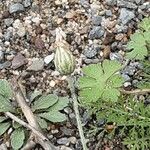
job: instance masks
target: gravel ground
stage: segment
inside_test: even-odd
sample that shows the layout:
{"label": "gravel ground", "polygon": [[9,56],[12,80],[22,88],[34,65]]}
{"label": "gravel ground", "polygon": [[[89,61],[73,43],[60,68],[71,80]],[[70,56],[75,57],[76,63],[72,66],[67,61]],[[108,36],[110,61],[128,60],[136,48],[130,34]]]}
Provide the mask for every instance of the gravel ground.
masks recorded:
{"label": "gravel ground", "polygon": [[[68,95],[66,76],[60,76],[59,72],[55,71],[55,67],[53,61],[55,50],[54,46],[55,38],[55,29],[60,26],[67,36],[67,41],[71,46],[71,50],[75,57],[78,63],[76,69],[76,74],[80,74],[80,68],[85,65],[99,62],[106,58],[113,60],[115,59],[121,62],[125,59],[123,57],[126,51],[125,46],[130,36],[137,28],[137,23],[150,14],[150,2],[147,0],[74,0],[55,0],[57,1],[49,0],[0,0],[0,79],[4,78],[9,79],[13,76],[21,76],[23,84],[27,89],[26,93],[36,90],[41,90],[48,93],[56,93],[64,96]],[[68,120],[65,124],[53,125],[49,126],[50,138],[55,145],[60,145],[62,150],[81,150],[81,144],[78,138],[78,133],[76,130],[76,125],[75,116],[71,108],[67,107],[64,111],[68,116]],[[122,74],[126,81],[124,85],[126,87],[130,86],[133,82],[131,78],[141,66],[138,62],[131,62],[124,70]],[[93,150],[94,145],[91,145],[91,150]]]}

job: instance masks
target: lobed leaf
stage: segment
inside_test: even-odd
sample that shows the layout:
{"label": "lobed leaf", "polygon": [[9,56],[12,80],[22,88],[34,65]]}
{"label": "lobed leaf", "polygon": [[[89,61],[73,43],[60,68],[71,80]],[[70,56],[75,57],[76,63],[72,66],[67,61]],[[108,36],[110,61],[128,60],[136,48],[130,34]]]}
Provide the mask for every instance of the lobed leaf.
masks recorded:
{"label": "lobed leaf", "polygon": [[88,104],[92,102],[96,102],[97,100],[102,98],[102,99],[106,100],[117,101],[118,97],[120,94],[120,93],[117,88],[121,86],[123,86],[122,85],[124,81],[122,77],[118,74],[116,74],[122,67],[120,63],[116,61],[103,60],[105,61],[101,64],[94,64],[84,67],[83,70],[84,76],[79,78],[79,94],[81,102],[86,103]]}

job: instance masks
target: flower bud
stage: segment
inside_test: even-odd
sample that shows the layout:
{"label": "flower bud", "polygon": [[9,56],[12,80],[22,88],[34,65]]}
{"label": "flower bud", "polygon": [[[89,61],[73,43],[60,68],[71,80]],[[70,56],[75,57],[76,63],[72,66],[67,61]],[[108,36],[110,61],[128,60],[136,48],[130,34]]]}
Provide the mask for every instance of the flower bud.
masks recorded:
{"label": "flower bud", "polygon": [[69,49],[69,44],[63,40],[61,42],[57,43],[56,53],[55,54],[54,63],[56,68],[60,73],[65,75],[70,74],[74,71],[75,67],[75,60],[72,54]]}

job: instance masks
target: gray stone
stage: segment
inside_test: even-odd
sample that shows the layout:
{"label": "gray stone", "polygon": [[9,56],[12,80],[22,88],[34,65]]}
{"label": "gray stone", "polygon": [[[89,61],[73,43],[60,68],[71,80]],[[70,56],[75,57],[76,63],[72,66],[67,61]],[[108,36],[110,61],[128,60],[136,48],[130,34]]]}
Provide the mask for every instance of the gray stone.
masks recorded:
{"label": "gray stone", "polygon": [[20,53],[19,53],[13,58],[12,63],[12,67],[13,69],[17,69],[27,63],[27,59]]}
{"label": "gray stone", "polygon": [[122,8],[120,12],[119,21],[123,24],[125,25],[126,24],[132,19],[136,16],[135,15],[134,12],[129,10],[125,8]]}
{"label": "gray stone", "polygon": [[128,75],[133,76],[136,70],[136,68],[132,66],[126,66],[123,71],[123,73]]}
{"label": "gray stone", "polygon": [[13,35],[13,33],[9,30],[8,29],[4,35],[4,37],[5,41],[9,41],[10,39]]}
{"label": "gray stone", "polygon": [[85,48],[84,52],[82,53],[88,58],[93,58],[95,55],[96,57],[96,55],[100,49],[101,48],[94,46],[96,45],[90,45],[89,47]]}
{"label": "gray stone", "polygon": [[14,22],[13,18],[6,18],[8,19],[4,19],[4,21],[5,25],[9,27],[11,24],[12,26],[13,20]]}
{"label": "gray stone", "polygon": [[116,5],[117,4],[117,0],[106,0],[106,4],[112,6]]}
{"label": "gray stone", "polygon": [[110,60],[116,60],[120,62],[124,61],[123,60],[123,56],[119,53],[112,53],[111,51],[109,58],[110,56]]}
{"label": "gray stone", "polygon": [[128,26],[126,25],[121,25],[123,24],[119,25],[116,25],[117,34],[118,33],[122,33],[120,32],[126,33],[128,29]]}
{"label": "gray stone", "polygon": [[130,81],[130,77],[126,74],[123,73],[122,76],[123,77],[125,81]]}
{"label": "gray stone", "polygon": [[144,10],[145,9],[146,10],[150,9],[150,2],[147,2],[143,3],[140,7],[139,5],[139,9]]}
{"label": "gray stone", "polygon": [[31,6],[32,2],[32,0],[25,0],[23,1],[24,7],[28,7]]}
{"label": "gray stone", "polygon": [[34,71],[38,71],[43,70],[44,66],[44,62],[43,59],[33,58],[32,63],[27,69],[28,70]]}
{"label": "gray stone", "polygon": [[136,4],[138,4],[143,0],[134,0]]}
{"label": "gray stone", "polygon": [[65,145],[69,143],[70,141],[69,142],[68,138],[64,137],[59,139],[58,138],[57,143],[61,145]]}
{"label": "gray stone", "polygon": [[2,62],[4,58],[4,54],[3,51],[0,50],[0,62]]}
{"label": "gray stone", "polygon": [[101,16],[94,16],[93,15],[92,20],[93,25],[99,26],[100,24],[101,26],[102,18]]}
{"label": "gray stone", "polygon": [[129,82],[125,82],[124,84],[124,88],[125,87],[131,86],[131,83]]}
{"label": "gray stone", "polygon": [[137,7],[137,5],[131,2],[123,0],[117,0],[117,6],[122,7],[133,9],[136,9]]}
{"label": "gray stone", "polygon": [[98,39],[100,38],[104,35],[104,31],[105,32],[103,27],[99,26],[94,26],[91,30],[89,34],[89,38],[92,39]]}
{"label": "gray stone", "polygon": [[13,3],[15,4],[12,4],[9,6],[9,10],[10,14],[23,11],[25,10],[23,5],[20,3]]}
{"label": "gray stone", "polygon": [[0,69],[5,69],[10,67],[11,66],[11,62],[9,61],[7,61],[1,64],[0,65]]}
{"label": "gray stone", "polygon": [[68,128],[64,126],[65,127],[60,127],[60,130],[67,136],[71,136],[72,135],[74,131],[73,130]]}
{"label": "gray stone", "polygon": [[112,15],[112,11],[110,10],[106,10],[105,12],[106,16],[111,17]]}
{"label": "gray stone", "polygon": [[90,5],[88,0],[80,0],[81,7],[82,6],[86,8],[88,8]]}

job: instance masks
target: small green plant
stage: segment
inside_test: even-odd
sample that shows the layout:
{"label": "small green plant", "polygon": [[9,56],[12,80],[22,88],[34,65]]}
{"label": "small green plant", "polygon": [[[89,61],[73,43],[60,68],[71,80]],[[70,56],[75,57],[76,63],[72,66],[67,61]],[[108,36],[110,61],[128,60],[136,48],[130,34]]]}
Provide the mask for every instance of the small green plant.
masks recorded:
{"label": "small green plant", "polygon": [[128,41],[127,47],[129,50],[133,50],[131,52],[127,53],[127,56],[126,57],[130,59],[134,59],[143,60],[150,52],[150,18],[146,18],[141,21],[143,22],[140,22],[138,28],[139,26],[139,30],[135,33],[132,35],[131,35],[130,39],[131,39],[129,43]]}
{"label": "small green plant", "polygon": [[80,99],[81,101],[87,103],[85,104],[96,102],[101,99],[103,99],[107,101],[117,101],[117,100],[120,95],[119,87],[121,87],[124,81],[120,74],[118,72],[122,67],[122,66],[119,62],[115,61],[103,60],[105,61],[101,64],[92,64],[83,68],[83,70],[84,76],[79,78]]}
{"label": "small green plant", "polygon": [[[132,49],[132,52],[127,53],[126,57],[130,59],[140,60],[143,65],[143,69],[135,76],[139,81],[135,88],[139,88],[132,91],[127,91],[122,88],[124,81],[119,72],[124,68],[119,62],[115,61],[105,60],[100,64],[93,64],[83,67],[83,76],[79,78],[78,87],[79,85],[79,98],[82,105],[88,110],[91,115],[94,114],[96,115],[96,120],[99,121],[105,119],[106,123],[103,128],[100,128],[100,133],[97,133],[97,130],[94,129],[95,134],[107,133],[103,135],[108,136],[111,131],[111,136],[114,135],[113,138],[117,135],[122,139],[122,143],[127,149],[134,150],[145,150],[150,149],[150,116],[150,105],[145,105],[143,101],[139,100],[138,96],[128,96],[128,94],[133,94],[135,95],[142,94],[146,95],[146,98],[150,98],[147,93],[150,93],[150,81],[149,83],[150,75],[150,70],[149,61],[145,58],[149,56],[150,48],[150,18],[145,18],[139,25],[139,31],[135,33],[131,37],[131,41],[127,45],[128,49]],[[105,126],[108,125],[114,125],[110,132]]]}
{"label": "small green plant", "polygon": [[[10,136],[11,144],[12,148],[15,150],[16,150],[20,149],[23,145],[27,135],[30,135],[28,134],[24,134],[29,131],[26,128],[7,117],[7,112],[10,112],[14,114],[23,120],[24,120],[23,114],[22,113],[20,109],[15,103],[12,99],[13,98],[12,93],[11,87],[7,81],[5,80],[0,80],[0,136],[4,135],[9,128],[12,127],[13,129],[13,131]],[[65,115],[59,111],[61,110],[68,106],[69,100],[67,97],[58,97],[57,95],[51,94],[47,94],[49,95],[43,95],[37,98],[34,94],[33,98],[34,97],[31,102],[31,108],[38,122],[41,127],[42,128],[46,130],[47,128],[48,121],[55,123],[58,122],[63,122],[67,119]]]}

